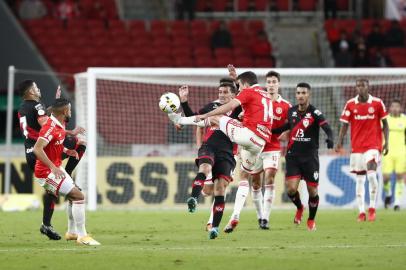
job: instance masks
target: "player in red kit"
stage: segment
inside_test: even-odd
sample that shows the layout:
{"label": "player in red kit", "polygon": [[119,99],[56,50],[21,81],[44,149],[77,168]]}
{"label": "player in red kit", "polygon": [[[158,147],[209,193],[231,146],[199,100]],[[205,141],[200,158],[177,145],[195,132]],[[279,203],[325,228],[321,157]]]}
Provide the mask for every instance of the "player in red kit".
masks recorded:
{"label": "player in red kit", "polygon": [[[356,84],[357,96],[349,100],[346,104],[340,118],[342,125],[340,129],[339,138],[336,147],[338,153],[341,149],[343,144],[343,140],[347,132],[349,124],[351,127],[351,144],[350,167],[351,172],[356,173],[356,196],[359,209],[358,222],[366,221],[365,206],[365,191],[364,184],[366,175],[369,183],[370,203],[369,201],[368,218],[369,221],[375,221],[376,217],[376,203],[378,191],[378,183],[376,170],[381,157],[380,158],[381,151],[385,156],[388,152],[388,138],[389,130],[386,118],[387,114],[385,106],[381,99],[374,97],[369,94],[369,81],[366,79],[357,79]],[[382,136],[382,127],[385,139],[385,143],[383,145]]]}
{"label": "player in red kit", "polygon": [[56,196],[62,195],[67,197],[72,203],[72,215],[77,231],[77,243],[87,245],[99,245],[101,244],[87,234],[85,226],[85,209],[84,194],[75,185],[72,179],[62,166],[62,153],[79,158],[78,153],[74,150],[69,150],[65,148],[63,144],[66,135],[65,124],[71,116],[71,106],[70,102],[62,98],[56,99],[52,107],[52,114],[41,128],[38,139],[34,146],[33,151],[37,158],[34,172],[37,179],[36,180],[44,189]]}

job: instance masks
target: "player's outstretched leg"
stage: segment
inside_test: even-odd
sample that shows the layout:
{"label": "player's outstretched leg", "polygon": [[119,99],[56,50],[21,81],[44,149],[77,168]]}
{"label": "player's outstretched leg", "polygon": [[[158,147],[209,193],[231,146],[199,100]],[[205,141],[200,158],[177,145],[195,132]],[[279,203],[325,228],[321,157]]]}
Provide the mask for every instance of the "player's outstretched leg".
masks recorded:
{"label": "player's outstretched leg", "polygon": [[68,241],[73,240],[77,240],[78,236],[77,234],[76,225],[73,217],[72,208],[72,202],[68,200],[67,205],[68,226],[68,230],[65,234],[65,239]]}
{"label": "player's outstretched leg", "polygon": [[51,224],[51,220],[53,215],[55,202],[57,198],[52,194],[46,192],[43,197],[43,207],[44,205],[43,214],[43,223],[40,228],[40,232],[45,235],[51,240],[60,240],[61,236],[56,232]]}
{"label": "player's outstretched leg", "polygon": [[228,223],[223,230],[226,233],[231,233],[237,226],[239,222],[240,214],[244,205],[249,192],[249,182],[248,180],[249,174],[243,171],[241,171],[240,176],[240,180],[237,192],[236,194],[234,207],[233,212],[230,219]]}

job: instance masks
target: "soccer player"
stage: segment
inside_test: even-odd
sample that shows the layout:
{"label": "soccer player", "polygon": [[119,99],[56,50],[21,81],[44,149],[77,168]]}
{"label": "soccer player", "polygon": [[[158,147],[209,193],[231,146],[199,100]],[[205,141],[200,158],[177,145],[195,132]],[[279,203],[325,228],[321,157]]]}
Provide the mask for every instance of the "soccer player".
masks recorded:
{"label": "soccer player", "polygon": [[[272,134],[270,143],[266,143],[265,147],[258,160],[259,165],[264,171],[265,191],[263,196],[262,193],[261,174],[252,175],[252,197],[256,209],[259,226],[260,229],[269,230],[269,218],[273,201],[275,194],[274,183],[274,179],[278,168],[280,156],[280,143],[276,134]],[[287,110],[291,107],[290,103],[282,98],[279,93],[280,78],[280,74],[274,71],[269,71],[266,75],[266,87],[268,92],[271,96],[273,101],[273,128],[277,128],[283,126],[287,120]],[[235,200],[234,209],[229,222],[224,229],[225,232],[232,232],[238,224],[240,213],[247,197],[249,189],[248,179],[249,174],[242,170],[240,176],[240,181]],[[235,69],[232,65],[228,66],[230,77],[237,77]]]}
{"label": "soccer player", "polygon": [[[235,162],[233,155],[233,146],[228,137],[215,127],[206,127],[203,137],[201,134],[201,128],[198,127],[197,133],[198,143],[200,146],[198,152],[198,158],[195,160],[198,167],[198,173],[193,182],[191,197],[187,200],[189,212],[195,212],[198,198],[202,191],[206,179],[211,179],[219,174],[223,160]],[[220,106],[229,102],[236,95],[236,86],[231,82],[226,82],[222,81],[218,89],[218,99],[205,105],[199,112],[199,115],[210,111]],[[179,90],[179,94],[184,115],[188,117],[198,114],[193,112],[188,103],[188,99],[189,91],[188,86],[184,85]],[[217,173],[212,174],[212,170]],[[219,161],[219,165],[215,164]]]}
{"label": "soccer player", "polygon": [[[34,172],[36,157],[32,151],[42,125],[47,121],[48,117],[46,113],[45,107],[40,101],[41,97],[41,93],[35,82],[31,80],[25,80],[18,85],[18,90],[23,99],[23,102],[19,109],[18,114],[21,130],[25,139],[24,143],[27,163],[30,169]],[[40,233],[47,235],[49,239],[56,240],[60,240],[61,238],[51,225],[51,221],[54,209],[54,205],[56,198],[53,194],[45,192],[43,200],[44,207],[43,212],[43,223],[40,228]],[[70,175],[79,161],[74,157],[69,157],[66,169]],[[84,143],[76,143],[75,147],[80,157],[81,157],[85,151],[85,147]],[[79,127],[74,130],[69,132],[73,137],[80,133],[84,133],[84,129]],[[60,88],[59,87],[55,96],[60,97]],[[68,148],[72,148],[71,143],[68,139],[65,144],[69,144]]]}
{"label": "soccer player", "polygon": [[36,142],[34,146],[33,151],[37,158],[34,171],[37,182],[47,191],[57,197],[58,195],[66,196],[72,203],[72,215],[78,236],[76,241],[80,244],[87,245],[99,245],[101,244],[87,234],[85,226],[85,197],[78,187],[76,187],[71,177],[66,172],[61,165],[62,161],[62,153],[78,158],[78,153],[74,150],[68,150],[63,145],[66,134],[64,123],[68,121],[71,116],[71,105],[69,101],[62,98],[57,98],[52,107],[52,114],[41,128]]}
{"label": "soccer player", "polygon": [[404,187],[403,181],[406,181],[406,115],[402,113],[402,105],[400,99],[394,99],[391,103],[389,110],[390,114],[387,118],[389,129],[389,154],[383,158],[383,174],[385,198],[385,209],[391,204],[392,196],[392,191],[390,179],[391,176],[394,172],[396,176],[395,194],[394,199],[394,210],[396,211],[400,210],[400,201]]}
{"label": "soccer player", "polygon": [[[340,129],[338,141],[336,145],[336,151],[339,152],[342,147],[344,138],[347,132],[349,124],[351,127],[351,144],[350,167],[351,172],[356,174],[356,196],[359,209],[358,222],[366,221],[365,206],[365,191],[364,184],[366,175],[369,183],[370,203],[369,201],[368,218],[369,221],[375,221],[376,217],[376,203],[378,191],[377,168],[381,151],[385,156],[388,152],[388,135],[389,131],[385,106],[381,99],[374,97],[369,94],[369,80],[362,78],[356,80],[356,86],[357,96],[347,101],[340,118],[342,125]],[[382,134],[381,121],[385,138],[385,142],[382,148]]]}
{"label": "soccer player", "polygon": [[294,219],[295,224],[301,224],[304,207],[301,201],[298,189],[300,180],[305,179],[309,196],[308,204],[309,208],[309,216],[307,222],[307,227],[310,232],[316,230],[315,218],[319,202],[318,190],[319,176],[319,159],[318,155],[319,141],[319,132],[321,127],[327,136],[326,142],[329,149],[333,148],[333,133],[322,112],[310,104],[310,98],[311,86],[307,83],[303,82],[296,85],[296,99],[298,104],[292,107],[288,111],[288,123],[281,128],[273,129],[273,132],[278,133],[282,131],[289,130],[289,140],[287,148],[286,161],[286,173],[287,193],[297,209]]}

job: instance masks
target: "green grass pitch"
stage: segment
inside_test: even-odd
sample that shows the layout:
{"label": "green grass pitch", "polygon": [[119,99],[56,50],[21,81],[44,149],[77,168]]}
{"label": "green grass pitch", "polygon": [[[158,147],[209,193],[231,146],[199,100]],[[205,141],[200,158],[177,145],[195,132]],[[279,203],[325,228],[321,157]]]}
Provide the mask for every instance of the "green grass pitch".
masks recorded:
{"label": "green grass pitch", "polygon": [[[378,210],[376,223],[356,223],[356,210],[320,210],[317,216],[317,232],[307,232],[305,222],[298,226],[293,225],[294,210],[276,210],[271,213],[271,231],[262,231],[258,229],[254,211],[243,211],[240,223],[235,232],[228,234],[221,232],[219,238],[210,241],[204,228],[209,211],[199,209],[197,213],[191,214],[184,211],[99,211],[87,214],[87,230],[103,245],[99,247],[80,246],[73,242],[59,241],[50,241],[39,233],[41,212],[0,213],[0,269],[8,270],[15,269],[141,269],[242,269],[246,270],[269,269],[321,269],[325,270],[346,269],[406,269],[406,211]],[[60,233],[64,233],[66,228],[66,217],[64,211],[57,211],[54,215],[54,226]],[[230,212],[226,212],[221,225],[221,230],[228,220]]]}

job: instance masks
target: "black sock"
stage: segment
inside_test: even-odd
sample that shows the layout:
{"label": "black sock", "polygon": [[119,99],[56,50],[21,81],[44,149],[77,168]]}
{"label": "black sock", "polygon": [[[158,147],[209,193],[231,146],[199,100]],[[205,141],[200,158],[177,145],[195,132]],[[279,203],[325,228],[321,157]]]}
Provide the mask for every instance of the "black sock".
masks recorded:
{"label": "black sock", "polygon": [[297,191],[292,195],[288,193],[288,196],[295,205],[298,208],[296,209],[301,209],[302,207],[302,203],[300,199],[300,195],[298,191]]}
{"label": "black sock", "polygon": [[202,188],[203,189],[205,178],[206,180],[206,175],[203,173],[199,172],[196,176],[193,182],[192,189],[191,197],[198,199],[201,193]]}
{"label": "black sock", "polygon": [[214,200],[213,211],[213,221],[212,226],[214,227],[218,227],[221,221],[223,214],[225,206],[225,203],[224,196],[215,196]]}
{"label": "black sock", "polygon": [[51,226],[51,221],[53,214],[54,210],[54,206],[56,198],[56,197],[51,194],[47,193],[45,193],[43,197],[43,207],[44,205],[43,214],[43,224],[47,226]]}
{"label": "black sock", "polygon": [[317,195],[314,197],[309,197],[308,206],[309,204],[309,220],[314,220],[317,212],[319,201],[319,196]]}
{"label": "black sock", "polygon": [[67,164],[65,168],[66,172],[71,176],[72,176],[73,169],[74,170],[81,159],[86,149],[86,146],[84,145],[79,145],[76,150],[77,151],[79,155],[79,159],[77,159],[74,157],[69,157]]}

